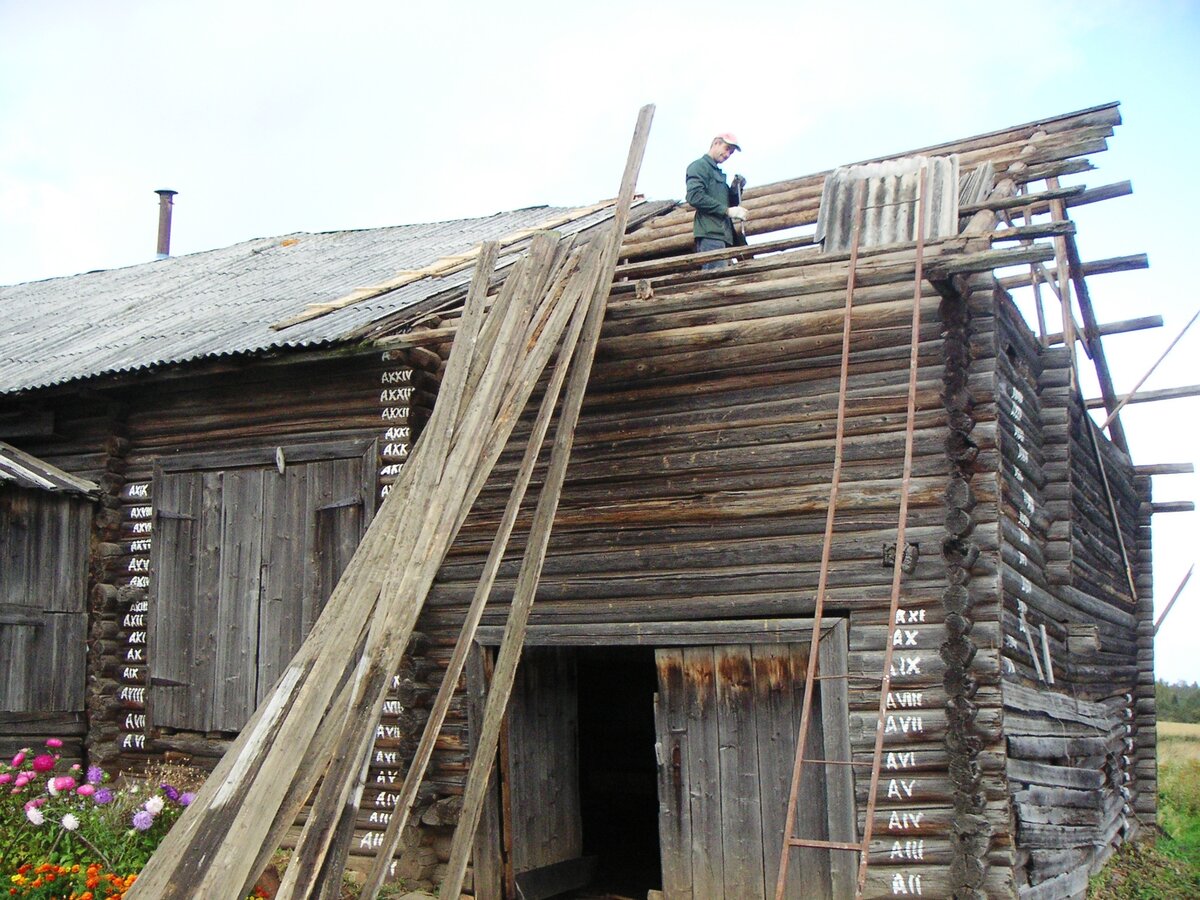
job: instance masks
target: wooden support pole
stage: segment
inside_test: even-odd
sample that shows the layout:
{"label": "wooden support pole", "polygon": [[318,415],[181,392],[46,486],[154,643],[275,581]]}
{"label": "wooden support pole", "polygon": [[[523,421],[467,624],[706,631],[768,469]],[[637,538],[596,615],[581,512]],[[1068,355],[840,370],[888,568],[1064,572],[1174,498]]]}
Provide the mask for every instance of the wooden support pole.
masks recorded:
{"label": "wooden support pole", "polygon": [[[443,680],[396,802],[383,839],[362,890],[363,898],[374,898],[382,886],[433,751],[436,740],[449,709],[488,597],[492,588],[527,489],[583,326],[588,306],[578,303],[535,423],[501,523]],[[595,289],[595,277],[599,262],[598,252],[593,246],[589,261],[583,268],[582,285]]]}
{"label": "wooden support pole", "polygon": [[509,622],[496,665],[476,748],[464,790],[463,807],[452,844],[450,858],[440,892],[441,900],[459,900],[468,862],[499,740],[499,734],[512,686],[553,523],[596,348],[605,313],[607,298],[634,190],[648,138],[654,107],[649,105],[641,109],[625,168],[610,235],[576,359],[572,364],[555,439],[511,607]]}
{"label": "wooden support pole", "polygon": [[1129,449],[1124,430],[1116,416],[1116,395],[1084,273],[1074,233],[1065,236],[1062,240],[1065,245],[1070,278],[1075,289],[1076,300],[1084,323],[1084,346],[1093,362],[1105,407],[1109,412],[1109,432],[1114,444],[1128,455]]}
{"label": "wooden support pole", "polygon": [[1189,568],[1164,609],[1155,623],[1154,628],[1154,633],[1156,636],[1161,626],[1190,579],[1194,569],[1194,564]]}
{"label": "wooden support pole", "polygon": [[[1075,388],[1078,384],[1075,349],[1076,334],[1072,309],[1069,278],[1070,270],[1065,238],[1059,237],[1054,240],[1056,266],[1058,281],[1058,294],[1060,301],[1061,318],[1065,344],[1070,355],[1071,388]],[[1053,218],[1057,220],[1066,219],[1066,209],[1061,199],[1050,199],[1050,207]],[[1049,178],[1046,183],[1053,189],[1058,187],[1057,178]]]}
{"label": "wooden support pole", "polygon": [[1139,380],[1131,391],[1116,404],[1101,427],[1106,429],[1123,408],[1137,392],[1141,385],[1145,382],[1182,338],[1200,315],[1200,310],[1198,310],[1155,362]]}

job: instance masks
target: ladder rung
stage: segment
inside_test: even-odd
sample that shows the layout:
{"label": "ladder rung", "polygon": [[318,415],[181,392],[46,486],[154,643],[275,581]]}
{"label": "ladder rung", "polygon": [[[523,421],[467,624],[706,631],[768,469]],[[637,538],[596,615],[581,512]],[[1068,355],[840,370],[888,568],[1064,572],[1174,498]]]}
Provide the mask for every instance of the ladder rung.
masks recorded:
{"label": "ladder rung", "polygon": [[827,680],[853,682],[858,682],[860,687],[868,687],[882,690],[883,680],[881,676],[857,675],[828,675],[824,676],[818,675],[814,677],[814,681],[822,681]]}
{"label": "ladder rung", "polygon": [[800,761],[803,764],[846,766],[855,766],[873,768],[873,760],[848,761],[844,760],[831,760],[805,757]]}
{"label": "ladder rung", "polygon": [[862,845],[858,843],[792,837],[787,839],[787,843],[791,846],[798,847],[820,848],[862,852]]}

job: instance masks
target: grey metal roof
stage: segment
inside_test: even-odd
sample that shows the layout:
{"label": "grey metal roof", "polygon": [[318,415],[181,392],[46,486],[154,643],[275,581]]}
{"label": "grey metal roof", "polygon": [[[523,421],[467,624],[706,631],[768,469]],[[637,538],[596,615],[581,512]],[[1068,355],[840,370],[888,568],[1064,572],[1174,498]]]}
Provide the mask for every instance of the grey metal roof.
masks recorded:
{"label": "grey metal roof", "polygon": [[4,442],[0,442],[0,488],[6,484],[31,489],[95,496],[99,492],[96,484],[70,474],[48,463],[21,451]]}
{"label": "grey metal roof", "polygon": [[0,287],[0,395],[88,378],[207,358],[259,352],[285,347],[309,347],[337,343],[359,327],[471,280],[471,269],[443,277],[429,277],[278,332],[270,326],[305,311],[310,305],[338,300],[356,288],[382,283],[402,271],[421,269],[446,256],[467,252],[483,241],[507,238],[515,232],[568,217],[574,220],[555,229],[564,233],[576,233],[611,218],[611,207],[582,209],[535,207],[480,218],[362,230],[296,234],[250,240],[228,247],[111,270]]}

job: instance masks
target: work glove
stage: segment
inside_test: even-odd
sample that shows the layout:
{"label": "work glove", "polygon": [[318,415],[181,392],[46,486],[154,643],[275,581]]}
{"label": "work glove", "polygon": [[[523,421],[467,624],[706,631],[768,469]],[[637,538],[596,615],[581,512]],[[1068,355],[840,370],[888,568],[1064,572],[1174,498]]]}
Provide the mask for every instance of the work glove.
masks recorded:
{"label": "work glove", "polygon": [[727,214],[733,221],[744,221],[747,217],[747,211],[742,206],[734,206],[727,209]]}

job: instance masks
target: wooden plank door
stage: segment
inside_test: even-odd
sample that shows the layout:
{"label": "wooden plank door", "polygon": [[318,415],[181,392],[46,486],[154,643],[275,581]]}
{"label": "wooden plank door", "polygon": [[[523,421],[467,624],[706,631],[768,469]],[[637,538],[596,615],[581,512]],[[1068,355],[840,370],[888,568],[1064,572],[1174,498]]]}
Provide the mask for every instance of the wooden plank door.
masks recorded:
{"label": "wooden plank door", "polygon": [[312,459],[322,448],[311,448],[281,471],[274,465],[156,471],[155,537],[151,553],[152,584],[149,621],[150,719],[157,725],[203,731],[240,729],[282,672],[312,626],[358,544],[370,517],[376,457],[373,444],[354,448],[354,455]]}
{"label": "wooden plank door", "polygon": [[525,647],[509,704],[507,752],[502,754],[505,765],[503,784],[511,841],[512,872],[516,875],[582,855],[582,821],[579,786],[578,720],[578,698],[576,658],[573,648],[555,647]]}
{"label": "wooden plank door", "polygon": [[[656,649],[659,689],[655,704],[659,776],[660,830],[664,891],[667,900],[773,897],[800,717],[809,645],[759,643]],[[845,838],[845,821],[853,822],[853,808],[832,810],[828,798],[853,797],[848,767],[829,767],[831,774],[814,765],[806,767],[796,833],[811,838],[829,838],[832,830]],[[836,874],[828,851],[807,849],[794,852],[788,898],[841,898],[854,887]],[[840,734],[849,732],[845,708],[836,693],[833,708],[825,710],[815,697],[806,756],[813,758],[842,758],[831,754],[849,753]],[[836,669],[837,660],[822,653],[823,670]],[[836,787],[826,787],[827,774]]]}
{"label": "wooden plank door", "polygon": [[265,475],[263,499],[262,589],[259,598],[257,701],[261,701],[274,685],[312,627],[358,545],[367,525],[371,485],[364,477],[364,460],[357,457],[288,465],[282,474],[270,472]]}

